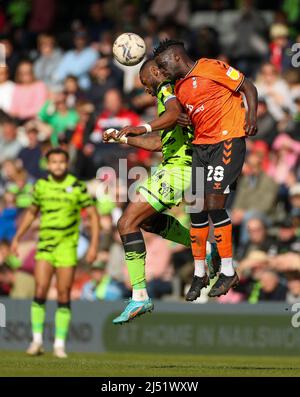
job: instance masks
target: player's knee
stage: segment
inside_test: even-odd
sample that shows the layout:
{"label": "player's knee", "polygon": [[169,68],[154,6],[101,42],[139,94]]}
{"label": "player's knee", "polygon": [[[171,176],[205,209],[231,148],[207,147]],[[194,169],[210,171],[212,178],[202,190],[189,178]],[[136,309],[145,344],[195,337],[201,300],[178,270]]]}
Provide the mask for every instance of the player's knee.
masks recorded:
{"label": "player's knee", "polygon": [[70,301],[71,288],[67,287],[66,288],[62,288],[57,290],[57,301],[60,302],[66,302]]}
{"label": "player's knee", "polygon": [[118,221],[117,225],[119,233],[122,235],[130,232],[131,229],[138,226],[138,223],[135,217],[130,215],[131,214],[123,214]]}
{"label": "player's knee", "polygon": [[42,300],[46,299],[48,290],[48,286],[41,283],[42,284],[38,283],[36,284],[35,293],[35,297],[38,299],[42,299]]}

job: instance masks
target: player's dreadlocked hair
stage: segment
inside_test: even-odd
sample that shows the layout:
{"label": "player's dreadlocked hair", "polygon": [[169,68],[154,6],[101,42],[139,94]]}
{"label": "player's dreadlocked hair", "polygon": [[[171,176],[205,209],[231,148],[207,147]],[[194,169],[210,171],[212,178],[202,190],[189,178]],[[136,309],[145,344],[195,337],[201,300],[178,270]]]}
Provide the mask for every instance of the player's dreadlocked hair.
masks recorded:
{"label": "player's dreadlocked hair", "polygon": [[171,39],[166,39],[162,41],[160,41],[159,45],[155,48],[153,52],[153,56],[155,57],[159,55],[170,48],[171,47],[176,46],[180,46],[184,48],[184,43],[180,41]]}

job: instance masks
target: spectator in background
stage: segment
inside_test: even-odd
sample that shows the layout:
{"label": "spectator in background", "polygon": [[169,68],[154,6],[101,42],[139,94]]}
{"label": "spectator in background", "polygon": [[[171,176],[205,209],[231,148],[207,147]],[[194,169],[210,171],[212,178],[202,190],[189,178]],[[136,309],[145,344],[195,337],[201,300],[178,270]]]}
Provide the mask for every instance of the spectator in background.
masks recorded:
{"label": "spectator in background", "polygon": [[278,185],[263,171],[262,164],[262,160],[258,154],[251,153],[246,160],[243,175],[239,182],[235,198],[232,209],[231,217],[233,225],[236,227],[241,225],[241,242],[246,244],[247,238],[247,231],[245,227],[246,222],[256,214],[263,216],[271,215],[277,195],[278,189]]}
{"label": "spectator in background", "polygon": [[90,144],[89,149],[93,155],[93,160],[96,166],[98,167],[104,164],[108,164],[114,166],[115,164],[122,155],[127,157],[128,147],[117,144],[111,145],[104,144],[102,136],[104,131],[109,128],[114,128],[119,130],[128,125],[136,126],[140,124],[141,121],[139,116],[134,112],[124,107],[123,103],[123,99],[120,91],[116,89],[110,89],[105,93],[104,97],[103,110],[98,117],[95,126],[93,133],[90,136]]}
{"label": "spectator in background", "polygon": [[138,5],[129,1],[126,0],[122,5],[122,12],[120,15],[120,25],[117,27],[118,31],[123,32],[130,32],[141,33],[141,25],[139,21],[140,18],[139,13]]}
{"label": "spectator in background", "polygon": [[46,32],[50,30],[53,26],[55,20],[56,10],[56,0],[32,0],[30,6],[31,10],[31,14],[28,23],[29,31],[35,35],[41,32]]}
{"label": "spectator in background", "polygon": [[33,185],[33,180],[29,178],[28,173],[22,168],[18,168],[12,180],[8,183],[7,187],[7,191],[15,195],[16,199],[16,205],[18,209],[23,209],[27,208],[31,205],[32,201]]}
{"label": "spectator in background", "polygon": [[266,38],[267,34],[267,25],[265,20],[259,10],[255,9],[253,0],[243,0],[239,11],[239,15],[234,27],[235,40],[228,53],[236,60],[236,67],[248,76],[254,77],[261,62],[268,53],[268,46]]}
{"label": "spectator in background", "polygon": [[20,51],[17,51],[14,47],[13,42],[11,38],[7,36],[0,36],[0,44],[4,45],[5,51],[5,61],[6,65],[8,68],[9,75],[9,79],[12,80],[14,79],[16,74],[17,66],[19,64],[20,58]]}
{"label": "spectator in background", "polygon": [[51,127],[51,133],[50,138],[52,146],[57,146],[60,138],[64,136],[68,130],[73,130],[75,126],[78,121],[79,117],[75,109],[69,109],[66,101],[67,97],[64,91],[60,90],[53,93],[52,98],[46,101],[43,105],[38,114],[39,120]]}
{"label": "spectator in background", "polygon": [[121,94],[119,90],[115,89],[110,89],[105,93],[104,97],[103,110],[100,114],[96,122],[95,130],[93,136],[98,141],[102,142],[102,135],[105,130],[109,128],[114,128],[119,130],[129,125],[134,126],[138,126],[141,122],[140,118],[137,114],[130,110],[124,107],[123,103],[123,99]]}
{"label": "spectator in background", "polygon": [[246,258],[251,252],[256,251],[260,251],[268,253],[274,246],[274,241],[267,233],[267,226],[263,219],[255,217],[249,219],[246,225],[247,230],[248,234],[248,239],[247,243],[243,246],[238,246],[237,258],[242,259]]}
{"label": "spectator in background", "polygon": [[295,303],[300,302],[300,272],[288,272],[286,275],[287,280],[287,284],[288,290],[286,298],[287,303],[291,304]]}
{"label": "spectator in background", "polygon": [[31,299],[34,295],[35,283],[33,275],[30,274],[21,270],[13,270],[8,264],[4,264],[0,266],[0,290],[6,290],[9,296],[14,299]]}
{"label": "spectator in background", "polygon": [[132,109],[140,115],[145,115],[146,112],[151,112],[150,115],[153,116],[156,114],[156,101],[154,97],[145,92],[144,86],[141,83],[139,75],[136,75],[134,82],[134,86],[132,91],[126,96],[127,103],[129,104],[131,109]]}
{"label": "spectator in background", "polygon": [[290,93],[293,100],[297,99],[295,98],[300,98],[300,72],[299,68],[294,68],[292,69],[288,69],[283,75],[284,79],[287,83],[289,87]]}
{"label": "spectator in background", "polygon": [[4,239],[0,241],[0,266],[4,264],[7,264],[10,268],[15,269],[16,269],[20,268],[21,264],[21,262],[20,258],[11,253],[10,242],[11,241],[7,240]]}
{"label": "spectator in background", "polygon": [[64,81],[63,90],[66,96],[66,103],[68,108],[75,108],[78,100],[84,100],[86,96],[83,90],[81,90],[79,86],[78,79],[76,76],[68,75]]}
{"label": "spectator in background", "polygon": [[157,18],[153,15],[149,15],[149,14],[145,16],[144,29],[144,33],[143,37],[146,45],[146,51],[147,57],[151,57],[152,55],[153,48],[157,47],[159,43],[160,40],[158,36],[159,26],[159,24]]}
{"label": "spectator in background", "polygon": [[26,133],[27,142],[27,146],[21,149],[18,155],[18,159],[20,159],[23,167],[28,173],[32,178],[37,179],[46,175],[46,171],[41,168],[41,162],[42,154],[40,145],[38,137],[39,131],[36,123],[33,121],[27,123],[25,127]]}
{"label": "spectator in background", "polygon": [[258,91],[258,95],[265,98],[269,110],[272,115],[276,121],[280,121],[284,116],[283,106],[287,108],[291,111],[294,111],[295,108],[291,97],[287,83],[280,77],[274,65],[270,63],[266,63],[262,65],[257,77],[255,84]]}
{"label": "spectator in background", "polygon": [[114,24],[113,21],[106,16],[105,13],[104,7],[102,2],[98,0],[93,0],[89,6],[88,15],[88,19],[86,25],[88,28],[89,36],[91,40],[97,42],[101,37],[104,32],[112,30]]}
{"label": "spectator in background", "polygon": [[291,207],[291,208],[290,212],[292,217],[300,217],[300,183],[297,183],[290,187],[289,192],[289,199]]}
{"label": "spectator in background", "polygon": [[1,146],[0,155],[0,164],[7,160],[16,158],[18,154],[22,147],[18,137],[17,123],[13,118],[5,117],[0,123],[0,148]]}
{"label": "spectator in background", "polygon": [[11,106],[12,102],[12,98],[15,85],[15,83],[10,80],[9,79],[9,72],[8,67],[2,66],[0,68],[0,109],[7,113],[10,111]]}
{"label": "spectator in background", "polygon": [[38,44],[39,56],[34,64],[34,70],[36,78],[43,81],[50,89],[55,84],[54,77],[55,72],[62,58],[62,51],[56,47],[55,37],[50,34],[45,34],[43,33],[38,36]]}
{"label": "spectator in background", "polygon": [[[290,252],[300,254],[300,239],[296,235],[296,228],[293,223],[292,218],[286,218],[280,222],[279,221],[277,225],[278,227],[277,240],[273,251],[276,255],[283,254]],[[276,251],[274,250],[276,246]]]}
{"label": "spectator in background", "polygon": [[71,50],[65,53],[56,71],[55,76],[55,80],[59,82],[63,82],[65,78],[69,75],[73,75],[78,77],[79,86],[83,89],[88,89],[90,86],[89,70],[91,69],[98,59],[98,55],[97,51],[88,45],[88,36],[86,30],[79,30],[74,35],[74,50]]}
{"label": "spectator in background", "polygon": [[[253,286],[249,299],[251,303],[271,301],[272,302],[281,301],[285,301],[287,293],[287,287],[286,285],[276,272],[270,269],[265,269],[260,272],[258,277],[257,284]],[[256,302],[254,301],[256,297]]]}
{"label": "spectator in background", "polygon": [[300,95],[294,99],[295,109],[295,113],[293,118],[291,117],[288,118],[286,124],[285,132],[294,140],[298,142],[300,141]]}
{"label": "spectator in background", "polygon": [[46,99],[48,94],[46,86],[44,82],[35,79],[32,62],[28,61],[23,61],[17,66],[16,77],[16,84],[13,91],[13,95],[12,102],[9,113],[21,121],[26,121],[31,118],[35,117]]}
{"label": "spectator in background", "polygon": [[270,63],[275,67],[278,72],[283,72],[291,67],[291,57],[288,53],[289,47],[290,47],[288,38],[289,36],[289,30],[287,26],[279,23],[276,23],[271,26],[270,33],[271,41],[270,46]]}
{"label": "spectator in background", "polygon": [[107,273],[105,269],[106,265],[102,262],[92,264],[91,273],[91,280],[84,285],[82,290],[81,299],[84,300],[93,301],[100,300],[113,301],[121,299],[123,296],[123,291],[121,285],[111,278]]}
{"label": "spectator in background", "polygon": [[268,174],[276,183],[287,188],[290,186],[289,178],[292,171],[296,165],[299,158],[300,152],[300,142],[294,141],[291,137],[286,134],[280,134],[275,140],[272,147],[273,151],[269,165]]}
{"label": "spectator in background", "polygon": [[[93,103],[96,111],[98,113],[103,110],[103,101],[105,93],[109,90],[114,88],[118,89],[122,89],[122,83],[120,83],[120,79],[117,78],[118,73],[113,73],[115,68],[116,70],[116,66],[112,65],[108,57],[103,57],[98,60],[91,70],[90,74],[91,74],[93,84],[87,92],[87,96],[89,100]],[[122,72],[117,69],[117,70],[122,76]]]}
{"label": "spectator in background", "polygon": [[183,26],[187,25],[190,15],[190,6],[189,1],[185,0],[174,0],[170,1],[158,0],[154,0],[151,5],[149,12],[149,14],[155,16],[160,23],[164,22],[170,19],[176,23]]}
{"label": "spectator in background", "polygon": [[271,114],[268,109],[267,103],[265,99],[261,97],[258,101],[257,118],[257,124],[258,132],[256,136],[251,137],[251,140],[254,141],[262,140],[267,143],[269,147],[271,147],[278,133],[276,120],[274,118]]}
{"label": "spectator in background", "polygon": [[10,242],[14,236],[16,232],[17,211],[15,199],[15,195],[9,192],[5,192],[2,197],[0,204],[0,241],[6,240]]}
{"label": "spectator in background", "polygon": [[74,129],[71,139],[71,145],[75,151],[76,160],[75,161],[74,172],[77,177],[84,180],[89,180],[95,177],[97,169],[93,161],[92,155],[94,151],[94,146],[89,143],[89,139],[90,135],[93,131],[95,122],[94,117],[94,108],[93,104],[87,101],[79,101],[77,104],[76,109],[79,116],[79,119]]}

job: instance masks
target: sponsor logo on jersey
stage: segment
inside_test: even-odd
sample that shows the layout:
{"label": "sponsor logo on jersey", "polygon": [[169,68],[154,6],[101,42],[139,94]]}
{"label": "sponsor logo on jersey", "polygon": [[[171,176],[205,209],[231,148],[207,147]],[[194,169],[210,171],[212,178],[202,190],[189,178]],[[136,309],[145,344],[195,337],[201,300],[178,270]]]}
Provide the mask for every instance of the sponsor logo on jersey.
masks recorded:
{"label": "sponsor logo on jersey", "polygon": [[165,85],[162,89],[162,92],[164,96],[174,95],[173,94],[173,90],[171,84],[169,84]]}
{"label": "sponsor logo on jersey", "polygon": [[226,75],[230,78],[235,81],[239,79],[240,75],[239,71],[231,67],[229,67],[226,73]]}

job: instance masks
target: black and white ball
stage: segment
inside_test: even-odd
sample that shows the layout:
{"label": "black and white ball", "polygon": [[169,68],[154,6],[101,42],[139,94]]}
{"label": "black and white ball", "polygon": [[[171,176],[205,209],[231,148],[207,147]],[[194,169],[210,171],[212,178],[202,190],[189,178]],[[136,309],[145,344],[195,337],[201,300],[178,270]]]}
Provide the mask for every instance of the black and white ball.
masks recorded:
{"label": "black and white ball", "polygon": [[128,66],[132,66],[137,64],[142,61],[145,55],[146,50],[146,46],[145,42],[142,37],[134,33],[123,33],[116,39],[113,45],[113,52],[114,56],[118,62],[124,65]]}

